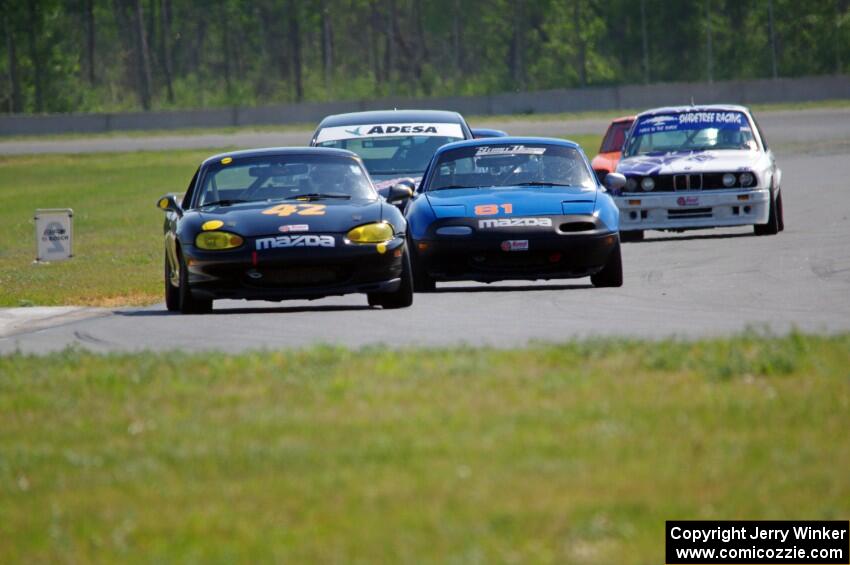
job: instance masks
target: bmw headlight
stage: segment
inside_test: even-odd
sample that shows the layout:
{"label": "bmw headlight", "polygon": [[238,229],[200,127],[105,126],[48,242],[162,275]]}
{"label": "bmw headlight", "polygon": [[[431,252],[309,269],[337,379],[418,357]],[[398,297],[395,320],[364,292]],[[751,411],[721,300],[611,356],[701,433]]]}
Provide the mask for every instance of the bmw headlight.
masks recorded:
{"label": "bmw headlight", "polygon": [[755,182],[755,178],[753,174],[749,172],[745,172],[740,175],[739,180],[742,187],[748,187],[752,186]]}
{"label": "bmw headlight", "polygon": [[632,192],[636,190],[638,186],[638,181],[634,178],[628,178],[627,180],[626,187],[626,191],[628,192]]}
{"label": "bmw headlight", "polygon": [[347,233],[347,238],[353,243],[381,243],[389,241],[394,237],[394,231],[392,226],[386,222],[380,222],[359,226],[354,228]]}
{"label": "bmw headlight", "polygon": [[722,181],[723,185],[727,188],[734,186],[736,181],[735,174],[727,173],[722,176]]}
{"label": "bmw headlight", "polygon": [[195,240],[195,246],[201,249],[208,250],[223,250],[236,248],[241,246],[245,242],[241,236],[229,232],[219,231],[209,231],[198,234]]}
{"label": "bmw headlight", "polygon": [[641,181],[641,188],[645,191],[652,191],[655,186],[655,180],[650,177],[644,177]]}

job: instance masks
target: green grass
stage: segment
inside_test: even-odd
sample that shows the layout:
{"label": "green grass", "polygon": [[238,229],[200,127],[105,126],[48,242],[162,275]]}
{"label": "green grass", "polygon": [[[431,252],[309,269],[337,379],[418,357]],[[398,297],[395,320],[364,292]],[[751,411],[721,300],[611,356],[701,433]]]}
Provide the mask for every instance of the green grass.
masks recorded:
{"label": "green grass", "polygon": [[[167,192],[183,192],[196,167],[209,151],[9,157],[0,158],[0,293],[0,306],[75,304],[111,305],[148,303],[160,299],[162,278],[162,213],[155,208],[156,198]],[[74,208],[74,258],[66,262],[34,265],[35,241],[33,216],[36,208]]]}
{"label": "green grass", "polygon": [[819,337],[792,334],[781,339],[751,335],[695,342],[586,341],[503,351],[487,349],[413,350],[320,348],[237,355],[142,354],[101,356],[72,350],[46,357],[0,356],[0,562],[177,562],[662,563],[665,519],[846,519],[850,510],[850,335]]}
{"label": "green grass", "polygon": [[580,133],[576,134],[566,132],[560,137],[579,143],[590,160],[597,154],[601,144],[602,138],[605,132],[601,132],[597,134]]}

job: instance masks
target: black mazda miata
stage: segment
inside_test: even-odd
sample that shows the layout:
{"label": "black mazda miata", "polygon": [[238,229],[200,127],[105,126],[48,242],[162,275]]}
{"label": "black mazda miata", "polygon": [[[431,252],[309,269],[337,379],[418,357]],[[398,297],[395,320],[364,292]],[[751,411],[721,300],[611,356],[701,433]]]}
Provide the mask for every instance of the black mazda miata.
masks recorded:
{"label": "black mazda miata", "polygon": [[281,300],[290,299],[311,299],[351,293],[367,293],[369,305],[398,309],[412,305],[412,276],[406,241],[407,222],[394,204],[411,197],[409,186],[393,186],[385,199],[378,195],[359,157],[350,151],[319,148],[277,148],[233,152],[210,157],[200,165],[181,201],[174,195],[163,196],[157,205],[166,212],[164,285],[167,309],[187,313],[209,312],[215,299]]}

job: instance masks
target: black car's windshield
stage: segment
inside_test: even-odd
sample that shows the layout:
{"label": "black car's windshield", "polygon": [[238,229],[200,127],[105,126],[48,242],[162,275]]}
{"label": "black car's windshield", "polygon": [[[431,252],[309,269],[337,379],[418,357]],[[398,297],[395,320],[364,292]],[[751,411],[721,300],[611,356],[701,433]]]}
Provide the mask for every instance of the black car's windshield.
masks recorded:
{"label": "black car's windshield", "polygon": [[419,124],[377,124],[327,127],[320,130],[316,138],[316,146],[350,150],[360,156],[371,175],[409,175],[414,176],[422,173],[438,148],[448,143],[465,139],[460,124],[454,123]]}
{"label": "black car's windshield", "polygon": [[749,121],[744,113],[735,111],[689,111],[676,113],[645,116],[638,119],[626,143],[623,154],[626,157],[642,154],[664,152],[712,150],[754,150],[758,149]]}
{"label": "black car's windshield", "polygon": [[247,202],[292,199],[308,199],[312,200],[338,198],[347,199],[376,199],[377,194],[362,166],[354,157],[302,154],[243,157],[226,157],[206,167],[202,177],[197,203],[197,207],[215,205],[225,206]]}
{"label": "black car's windshield", "polygon": [[516,144],[470,146],[444,152],[440,157],[428,182],[427,191],[500,186],[564,186],[592,188],[596,185],[585,161],[578,150],[567,146],[547,144],[524,143]]}

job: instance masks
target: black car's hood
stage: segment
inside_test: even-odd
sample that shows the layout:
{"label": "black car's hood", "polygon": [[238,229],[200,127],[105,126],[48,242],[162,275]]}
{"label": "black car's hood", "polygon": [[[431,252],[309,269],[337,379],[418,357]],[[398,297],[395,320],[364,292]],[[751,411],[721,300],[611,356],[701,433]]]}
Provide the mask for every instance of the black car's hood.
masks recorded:
{"label": "black car's hood", "polygon": [[359,225],[382,220],[382,200],[329,200],[301,201],[292,200],[256,203],[250,203],[204,208],[197,211],[202,221],[219,220],[224,223],[219,229],[230,231],[248,237],[278,234],[288,229],[282,226],[299,225],[298,229],[292,231],[334,233],[343,233]]}

